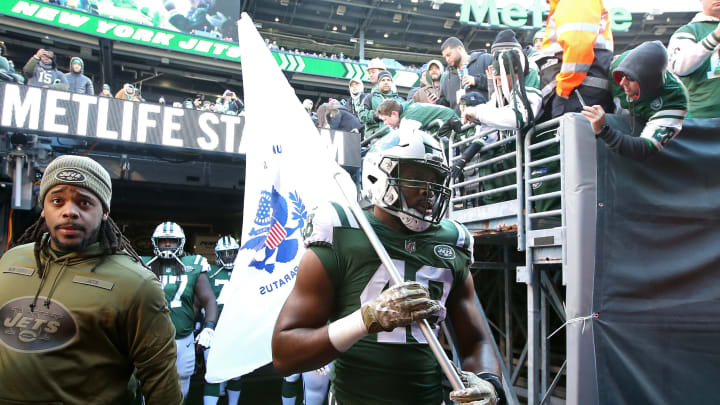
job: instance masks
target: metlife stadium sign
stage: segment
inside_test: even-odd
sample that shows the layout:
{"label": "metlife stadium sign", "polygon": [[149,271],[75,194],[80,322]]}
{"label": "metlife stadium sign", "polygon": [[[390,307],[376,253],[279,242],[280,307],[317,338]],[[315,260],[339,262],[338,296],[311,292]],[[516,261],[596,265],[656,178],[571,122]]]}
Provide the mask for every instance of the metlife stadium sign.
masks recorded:
{"label": "metlife stadium sign", "polygon": [[[152,103],[145,103],[73,93],[30,86],[2,83],[0,87],[0,129],[32,133],[48,136],[61,136],[91,138],[97,140],[126,142],[166,147],[192,149],[206,152],[239,153],[240,143],[245,124],[245,117],[185,109]],[[339,131],[321,130],[319,135],[341,165],[355,167],[360,167],[360,134]]]}
{"label": "metlife stadium sign", "polygon": [[[236,62],[240,62],[240,51],[237,44],[210,38],[194,36],[183,32],[167,30],[116,20],[31,0],[0,0],[0,14],[75,31],[116,41],[121,41],[168,50],[221,59]],[[367,66],[359,63],[311,57],[282,52],[273,52],[276,62],[284,71],[346,79],[356,78],[365,81],[369,80]],[[415,72],[391,69],[395,84],[402,87],[411,87],[419,83],[419,74]]]}

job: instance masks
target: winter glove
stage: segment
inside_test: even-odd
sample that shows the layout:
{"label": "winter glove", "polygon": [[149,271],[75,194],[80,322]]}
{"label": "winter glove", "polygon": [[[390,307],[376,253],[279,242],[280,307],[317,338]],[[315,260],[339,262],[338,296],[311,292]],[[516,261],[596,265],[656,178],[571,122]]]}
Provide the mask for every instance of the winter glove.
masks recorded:
{"label": "winter glove", "polygon": [[457,133],[461,132],[462,128],[462,123],[459,118],[456,117],[452,117],[447,120],[444,123],[439,129],[439,133],[444,133],[448,132],[452,130],[456,133]]}
{"label": "winter glove", "polygon": [[376,123],[383,123],[383,120],[378,116],[377,112],[373,112],[373,121]]}
{"label": "winter glove", "polygon": [[206,348],[210,348],[214,335],[215,331],[211,328],[205,327],[200,333],[197,337],[195,341],[197,344]]}
{"label": "winter glove", "polygon": [[[494,384],[467,371],[460,371],[459,374],[465,388],[450,392],[449,396],[451,400],[462,404],[481,405],[499,405],[498,395]],[[482,374],[491,375],[490,373],[480,373]]]}
{"label": "winter glove", "polygon": [[459,178],[462,174],[465,166],[477,153],[482,147],[482,145],[476,142],[472,142],[466,149],[458,160],[454,162],[453,168],[451,174],[453,179]]}
{"label": "winter glove", "polygon": [[416,281],[409,281],[390,287],[373,300],[361,308],[363,321],[369,333],[376,333],[382,331],[391,331],[397,327],[410,325],[415,320],[428,318],[442,311],[442,306],[436,301],[430,299],[428,290]]}

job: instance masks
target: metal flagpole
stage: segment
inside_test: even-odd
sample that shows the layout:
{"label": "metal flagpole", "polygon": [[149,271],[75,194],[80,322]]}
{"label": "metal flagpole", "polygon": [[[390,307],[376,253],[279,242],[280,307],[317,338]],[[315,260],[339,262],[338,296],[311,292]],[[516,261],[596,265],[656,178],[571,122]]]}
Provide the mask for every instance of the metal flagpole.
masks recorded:
{"label": "metal flagpole", "polygon": [[[399,284],[404,282],[389,255],[379,239],[371,225],[363,213],[361,208],[354,197],[347,194],[342,182],[338,175],[342,176],[344,173],[334,173],[333,178],[340,188],[341,192],[359,224],[367,236],[372,246],[395,284]],[[459,376],[430,327],[426,319],[418,320],[418,324],[422,333],[454,390],[457,390],[465,388]]]}

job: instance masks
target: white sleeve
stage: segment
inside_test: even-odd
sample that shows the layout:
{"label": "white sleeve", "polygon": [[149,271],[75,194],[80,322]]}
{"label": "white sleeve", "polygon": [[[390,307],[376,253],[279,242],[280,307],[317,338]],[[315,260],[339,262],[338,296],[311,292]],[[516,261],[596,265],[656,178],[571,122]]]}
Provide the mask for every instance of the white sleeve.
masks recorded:
{"label": "white sleeve", "polygon": [[[518,124],[515,111],[512,105],[508,105],[501,107],[495,107],[493,102],[479,105],[475,107],[475,117],[485,125],[491,127],[503,130],[513,130],[518,129]],[[542,97],[534,92],[528,91],[527,95],[530,106],[533,111],[535,118],[539,114],[542,107]],[[527,110],[518,98],[518,108],[522,115],[523,121],[528,122],[528,117]],[[497,92],[492,95],[495,96]]]}
{"label": "white sleeve", "polygon": [[718,49],[719,42],[714,36],[712,32],[704,38],[699,40],[691,33],[687,32],[680,32],[674,34],[671,38],[668,46],[669,58],[669,67],[672,72],[680,76],[686,76],[696,71],[711,55],[713,51]]}
{"label": "white sleeve", "polygon": [[687,111],[681,110],[667,110],[658,112],[655,116],[665,115],[665,117],[653,119],[652,117],[647,123],[640,135],[643,138],[647,139],[654,145],[657,150],[661,150],[666,144],[676,137],[677,134],[682,130],[683,120],[682,118],[667,117],[667,115],[685,115]]}

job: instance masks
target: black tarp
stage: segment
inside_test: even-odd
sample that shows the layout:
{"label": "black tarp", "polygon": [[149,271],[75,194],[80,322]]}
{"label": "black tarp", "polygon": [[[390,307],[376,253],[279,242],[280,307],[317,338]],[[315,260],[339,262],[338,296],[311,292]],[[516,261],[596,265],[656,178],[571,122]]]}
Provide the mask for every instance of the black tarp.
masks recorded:
{"label": "black tarp", "polygon": [[[716,385],[720,377],[720,119],[706,120],[686,120],[683,131],[662,151],[643,162],[634,162],[608,150],[601,141],[597,145],[597,214],[595,248],[594,286],[587,293],[592,294],[592,312],[599,314],[591,329],[595,352],[597,402],[601,404],[720,404],[720,391]],[[622,126],[618,121],[613,121],[613,126]]]}

